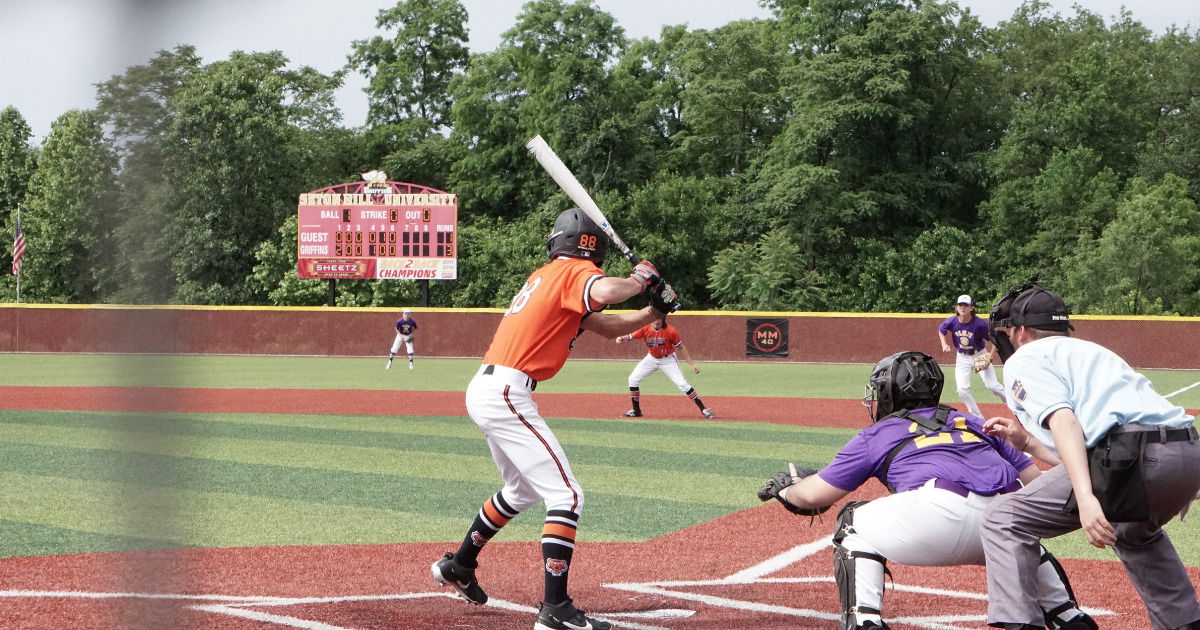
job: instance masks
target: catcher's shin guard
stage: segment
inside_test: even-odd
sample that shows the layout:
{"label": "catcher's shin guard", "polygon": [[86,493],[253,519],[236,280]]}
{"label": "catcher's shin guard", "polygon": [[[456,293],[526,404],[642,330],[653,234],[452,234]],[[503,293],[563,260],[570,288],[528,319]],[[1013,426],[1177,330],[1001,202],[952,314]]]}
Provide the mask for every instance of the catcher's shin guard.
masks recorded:
{"label": "catcher's shin guard", "polygon": [[1037,577],[1038,581],[1039,604],[1043,611],[1047,628],[1054,630],[1067,627],[1076,628],[1088,628],[1095,630],[1099,627],[1092,618],[1080,609],[1064,569],[1054,556],[1042,545]]}
{"label": "catcher's shin guard", "polygon": [[884,630],[889,627],[881,619],[884,578],[885,574],[890,575],[886,567],[886,558],[865,548],[866,544],[853,529],[853,511],[868,502],[854,501],[848,503],[839,511],[837,528],[833,537],[834,555],[834,572],[841,608],[841,630],[859,630],[869,622]]}

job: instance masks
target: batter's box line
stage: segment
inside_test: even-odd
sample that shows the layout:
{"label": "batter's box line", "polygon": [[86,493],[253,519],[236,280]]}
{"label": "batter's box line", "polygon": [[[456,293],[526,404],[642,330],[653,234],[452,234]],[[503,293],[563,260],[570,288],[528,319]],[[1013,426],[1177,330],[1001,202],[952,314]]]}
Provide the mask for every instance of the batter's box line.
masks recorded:
{"label": "batter's box line", "polygon": [[[19,598],[108,599],[133,599],[189,601],[209,601],[218,603],[192,605],[187,608],[207,613],[226,615],[270,624],[307,630],[354,630],[313,620],[252,610],[256,608],[369,601],[394,601],[427,598],[442,598],[458,600],[458,596],[443,592],[424,592],[395,594],[319,597],[236,596],[230,595],[200,594],[139,593],[31,590],[0,590],[0,598]],[[675,618],[692,615],[695,611],[666,609],[654,611],[595,613],[596,618],[620,619],[619,626],[632,630],[671,630],[667,628],[633,622],[628,619],[642,617]],[[539,609],[491,597],[485,606],[536,615]]]}

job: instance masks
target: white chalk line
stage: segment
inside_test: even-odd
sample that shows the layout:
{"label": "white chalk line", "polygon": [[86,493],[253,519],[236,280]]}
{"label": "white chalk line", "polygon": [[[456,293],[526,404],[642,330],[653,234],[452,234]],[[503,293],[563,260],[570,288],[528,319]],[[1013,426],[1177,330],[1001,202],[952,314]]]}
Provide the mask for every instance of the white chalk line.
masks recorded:
{"label": "white chalk line", "polygon": [[[814,619],[837,621],[840,615],[816,610],[742,600],[676,589],[754,584],[791,584],[834,583],[834,578],[830,575],[783,578],[765,577],[819,552],[831,545],[831,535],[812,542],[799,545],[755,565],[724,578],[705,580],[684,580],[605,584],[606,587],[640,593],[671,597],[711,606],[763,613],[770,613]],[[956,624],[969,623],[973,627],[986,622],[986,615],[947,614],[928,616],[888,617],[888,621],[897,625],[903,624],[929,630],[964,630],[964,626]],[[986,601],[986,593],[933,588],[893,583],[887,586],[895,591],[934,595],[942,597]],[[1117,614],[1112,611],[1100,608],[1083,607],[1084,611],[1093,616],[1105,616]]]}
{"label": "white chalk line", "polygon": [[1165,395],[1164,397],[1169,399],[1176,395],[1187,391],[1200,386],[1200,381],[1175,391]]}
{"label": "white chalk line", "polygon": [[[830,575],[774,578],[769,576],[822,551],[831,544],[831,537],[827,537],[796,546],[757,564],[722,578],[703,580],[671,580],[640,583],[619,583],[603,584],[607,588],[643,594],[663,596],[713,607],[831,621],[838,620],[839,614],[798,607],[777,605],[688,591],[679,589],[760,584],[773,585],[831,583],[835,581]],[[397,601],[439,597],[458,601],[458,596],[442,591],[389,594],[318,597],[237,596],[231,595],[24,590],[0,590],[0,598],[57,598],[183,600],[215,603],[197,604],[188,607],[195,610],[246,619],[268,624],[305,630],[354,630],[313,620],[255,610],[264,608],[369,601]],[[594,617],[607,620],[622,628],[633,630],[671,630],[667,628],[639,623],[632,619],[681,619],[696,614],[692,609],[665,608],[656,610],[601,613],[591,613]],[[964,630],[963,623],[976,624],[986,621],[985,615],[946,615],[888,618],[890,622],[931,630]],[[970,600],[987,600],[983,593],[893,583],[889,584],[891,590]],[[485,606],[536,615],[536,608],[490,597]],[[1089,607],[1083,609],[1093,616],[1107,616],[1116,614],[1106,609]]]}

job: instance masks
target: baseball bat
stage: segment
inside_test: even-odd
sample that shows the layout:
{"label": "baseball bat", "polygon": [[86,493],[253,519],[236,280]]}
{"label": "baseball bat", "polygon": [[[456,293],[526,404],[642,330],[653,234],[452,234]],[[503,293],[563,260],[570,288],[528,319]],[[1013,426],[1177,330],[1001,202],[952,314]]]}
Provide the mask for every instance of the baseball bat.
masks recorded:
{"label": "baseball bat", "polygon": [[592,219],[619,249],[635,267],[641,259],[624,243],[596,203],[568,168],[540,135],[535,135],[525,145],[539,163],[567,195],[588,217]]}

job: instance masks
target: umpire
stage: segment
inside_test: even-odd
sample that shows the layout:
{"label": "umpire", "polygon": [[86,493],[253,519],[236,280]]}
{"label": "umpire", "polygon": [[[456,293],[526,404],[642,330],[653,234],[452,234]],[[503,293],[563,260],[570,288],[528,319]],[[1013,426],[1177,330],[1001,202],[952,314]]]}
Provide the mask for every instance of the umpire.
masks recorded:
{"label": "umpire", "polygon": [[1200,487],[1200,448],[1193,418],[1155,392],[1147,379],[1130,368],[1118,355],[1095,343],[1071,338],[1068,310],[1060,297],[1033,282],[1016,288],[998,303],[991,314],[992,336],[1003,364],[1008,405],[1028,434],[1001,417],[988,421],[988,428],[1016,443],[1031,437],[1054,450],[1062,461],[1018,492],[1002,496],[988,506],[983,527],[989,589],[989,625],[1010,630],[1040,629],[1043,623],[1033,579],[1040,539],[1059,536],[1082,528],[1091,544],[1100,548],[1112,546],[1143,601],[1153,630],[1200,630],[1200,604],[1183,563],[1161,527],[1190,505]]}

